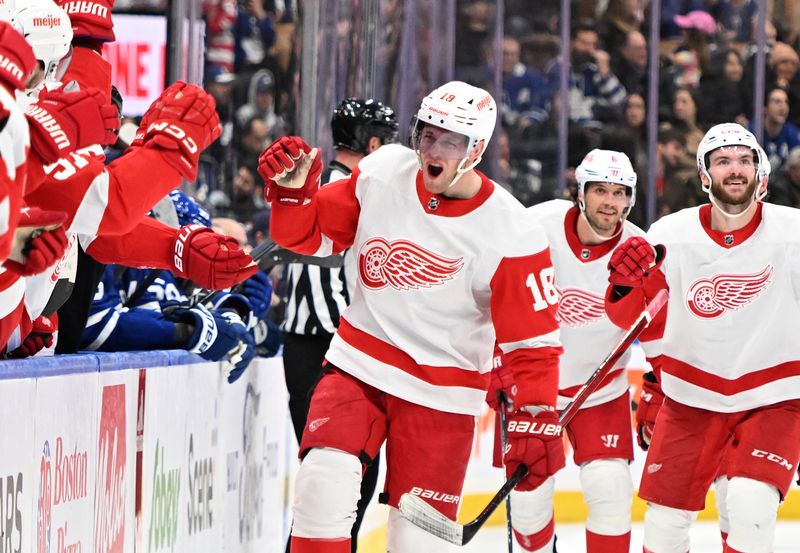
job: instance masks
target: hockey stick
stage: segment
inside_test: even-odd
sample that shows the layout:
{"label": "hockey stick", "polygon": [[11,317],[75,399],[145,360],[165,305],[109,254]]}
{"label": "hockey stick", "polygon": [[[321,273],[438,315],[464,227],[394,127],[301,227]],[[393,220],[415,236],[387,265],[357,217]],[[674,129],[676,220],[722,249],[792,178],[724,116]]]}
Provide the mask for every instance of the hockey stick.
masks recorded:
{"label": "hockey stick", "polygon": [[[501,408],[499,412],[500,422],[501,444],[504,453],[508,444],[507,433],[507,416],[505,407],[510,403],[502,391],[498,394]],[[513,553],[513,531],[512,516],[510,494],[505,497],[506,517],[507,543],[508,547],[508,553]]]}
{"label": "hockey stick", "polygon": [[323,257],[298,254],[284,248],[280,248],[273,251],[268,255],[263,257],[259,262],[259,268],[263,270],[267,270],[276,265],[292,263],[300,263],[310,265],[318,266],[322,268],[340,268],[343,264],[343,257],[339,254]]}
{"label": "hockey stick", "polygon": [[[467,545],[505,498],[527,474],[527,466],[520,465],[476,518],[464,525],[458,523],[446,517],[418,496],[406,493],[401,496],[399,506],[400,513],[415,525],[440,538],[456,545]],[[664,305],[668,297],[667,290],[661,290],[650,302],[633,325],[622,337],[569,404],[561,413],[559,418],[562,427],[566,426],[577,413],[589,395],[596,390],[618,361]]]}

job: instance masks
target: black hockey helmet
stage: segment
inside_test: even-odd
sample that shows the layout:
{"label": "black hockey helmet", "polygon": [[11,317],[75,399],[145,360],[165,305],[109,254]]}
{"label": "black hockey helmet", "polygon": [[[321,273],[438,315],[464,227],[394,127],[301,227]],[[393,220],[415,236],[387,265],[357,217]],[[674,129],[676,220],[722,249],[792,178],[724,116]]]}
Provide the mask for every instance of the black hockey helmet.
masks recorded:
{"label": "black hockey helmet", "polygon": [[383,144],[396,142],[398,138],[398,124],[394,110],[381,102],[370,99],[348,98],[341,102],[334,111],[331,121],[331,127],[334,145],[337,149],[344,148],[366,155],[370,138],[374,136],[380,139]]}

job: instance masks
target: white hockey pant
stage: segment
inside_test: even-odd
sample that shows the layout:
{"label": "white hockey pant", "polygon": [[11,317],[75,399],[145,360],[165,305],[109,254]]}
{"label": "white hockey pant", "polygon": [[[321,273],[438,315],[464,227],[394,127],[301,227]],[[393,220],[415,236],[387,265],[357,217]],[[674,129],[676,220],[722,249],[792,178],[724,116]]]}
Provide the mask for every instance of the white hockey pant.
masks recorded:
{"label": "white hockey pant", "polygon": [[773,549],[774,536],[777,517],[777,512],[780,501],[780,495],[777,489],[771,485],[752,479],[741,477],[734,477],[728,480],[726,500],[730,527],[727,542],[733,549],[748,553],[771,553]]}
{"label": "white hockey pant", "polygon": [[587,530],[593,533],[608,536],[616,536],[627,534],[631,529],[631,508],[633,497],[633,485],[628,462],[622,459],[601,459],[584,463],[580,469],[580,477],[584,495],[588,508],[588,516],[586,524]]}
{"label": "white hockey pant", "polygon": [[362,474],[362,464],[356,456],[331,448],[313,448],[304,458],[297,474],[293,510],[292,536],[321,539],[349,538],[356,516],[357,503],[360,497],[360,489]]}

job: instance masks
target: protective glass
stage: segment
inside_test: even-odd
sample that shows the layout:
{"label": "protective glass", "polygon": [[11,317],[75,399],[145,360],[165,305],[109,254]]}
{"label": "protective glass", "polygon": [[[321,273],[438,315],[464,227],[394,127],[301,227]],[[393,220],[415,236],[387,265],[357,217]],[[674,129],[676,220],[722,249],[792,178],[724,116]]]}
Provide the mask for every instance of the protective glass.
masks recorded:
{"label": "protective glass", "polygon": [[412,147],[423,155],[435,157],[450,160],[460,160],[468,156],[467,148],[469,143],[469,138],[462,134],[423,124],[416,124],[412,136]]}

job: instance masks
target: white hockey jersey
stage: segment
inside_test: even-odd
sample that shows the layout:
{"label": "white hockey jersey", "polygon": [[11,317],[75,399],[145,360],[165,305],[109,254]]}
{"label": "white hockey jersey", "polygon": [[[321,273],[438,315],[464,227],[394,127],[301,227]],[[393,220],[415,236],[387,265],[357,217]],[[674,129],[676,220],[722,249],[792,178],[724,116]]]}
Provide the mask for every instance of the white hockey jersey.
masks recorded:
{"label": "white hockey jersey", "polygon": [[[565,200],[552,200],[527,209],[543,226],[550,244],[551,256],[556,272],[556,284],[560,298],[557,318],[561,328],[561,340],[565,350],[560,365],[558,409],[563,409],[597,368],[604,357],[613,347],[624,332],[609,320],[605,311],[604,298],[608,283],[608,263],[615,246],[633,236],[643,236],[644,232],[628,221],[624,222],[621,234],[602,244],[591,246],[582,245],[577,235],[576,226],[580,211],[573,203]],[[617,398],[629,388],[625,368],[630,354],[626,354],[598,389],[587,399],[582,408],[591,407]]]}
{"label": "white hockey jersey", "polygon": [[[15,96],[0,84],[0,111],[6,114],[0,132],[0,262],[5,261],[11,251],[13,241],[19,218],[25,186],[27,157],[30,143],[28,123],[23,113],[16,103]],[[0,350],[16,327],[15,322],[21,315],[23,308],[24,282],[15,274],[7,271],[0,265]]]}
{"label": "white hockey jersey", "polygon": [[683,210],[657,221],[648,232],[648,241],[666,245],[666,256],[662,269],[670,294],[662,340],[648,344],[648,356],[662,354],[661,375],[664,394],[683,404],[720,412],[742,411],[800,397],[800,342],[797,338],[797,326],[800,322],[800,210],[762,202],[753,221],[744,228],[728,234],[710,229],[710,205]]}
{"label": "white hockey jersey", "polygon": [[523,404],[555,404],[558,360],[561,350],[556,319],[557,295],[553,283],[553,269],[544,232],[516,199],[484,177],[478,195],[466,200],[454,200],[431,194],[424,187],[415,152],[399,145],[387,145],[362,160],[349,178],[321,188],[311,203],[301,207],[273,205],[270,234],[280,245],[301,253],[327,255],[351,246],[358,265],[358,281],[349,307],[345,311],[326,357],[334,365],[376,388],[415,403],[448,412],[478,415],[485,397],[496,339],[519,382],[517,399]]}

